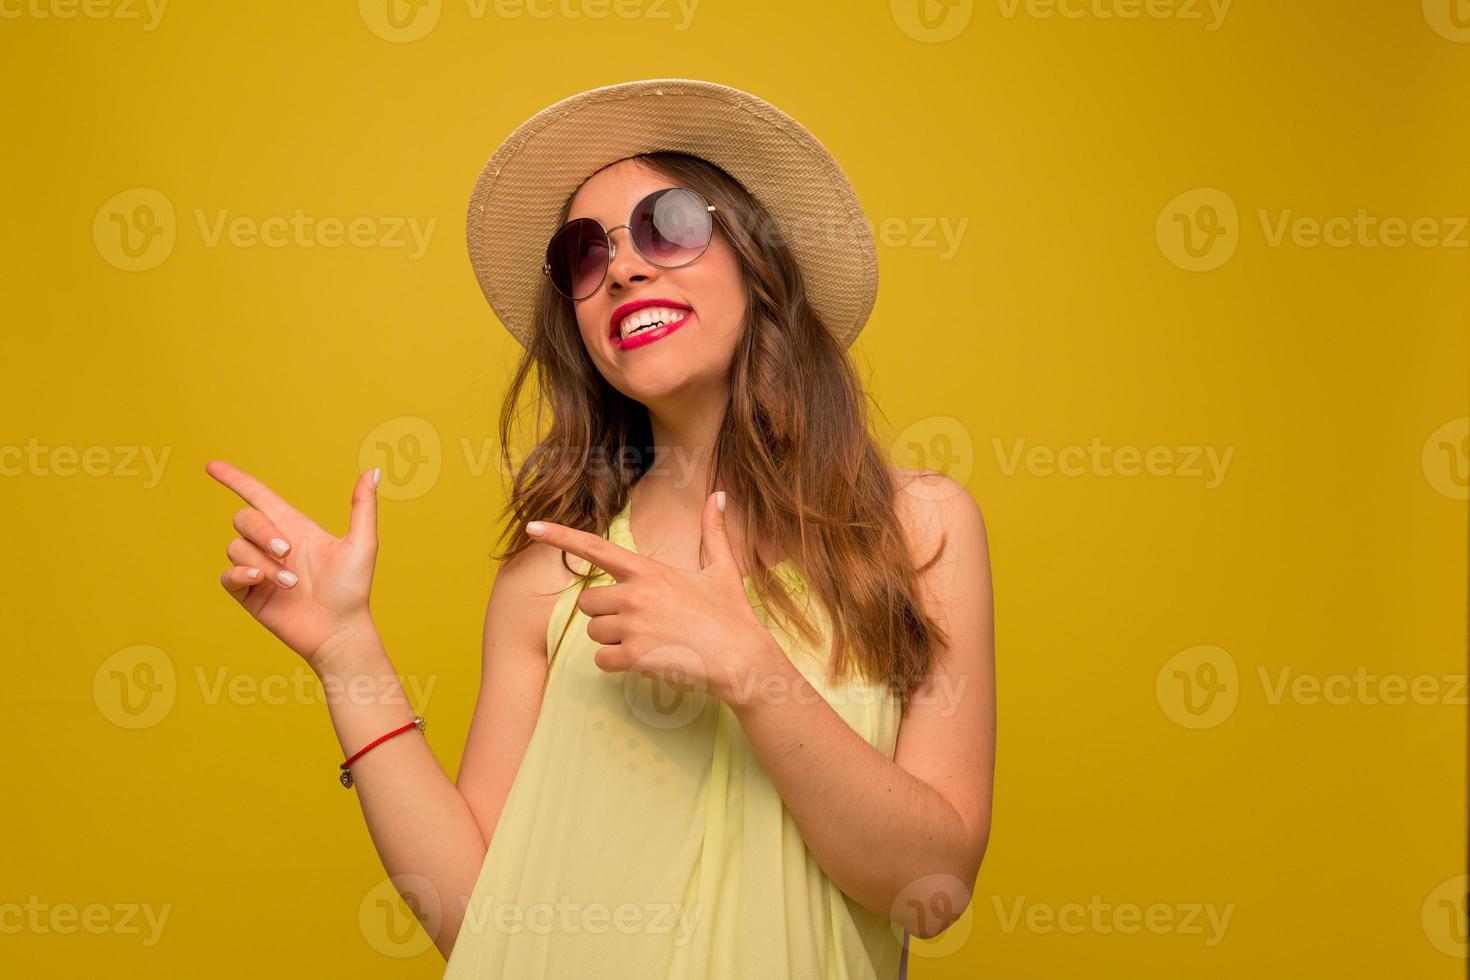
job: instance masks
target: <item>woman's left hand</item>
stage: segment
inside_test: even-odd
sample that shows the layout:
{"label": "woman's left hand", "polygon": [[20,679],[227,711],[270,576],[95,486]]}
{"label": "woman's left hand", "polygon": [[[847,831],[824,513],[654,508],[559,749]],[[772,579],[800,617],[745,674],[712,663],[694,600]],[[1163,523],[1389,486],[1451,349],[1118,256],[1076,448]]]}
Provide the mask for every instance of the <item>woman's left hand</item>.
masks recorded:
{"label": "woman's left hand", "polygon": [[[607,672],[633,670],[678,686],[704,691],[727,701],[759,679],[752,674],[775,643],[750,604],[728,535],[716,492],[707,499],[703,514],[702,568],[691,572],[624,548],[605,537],[551,522],[531,522],[526,528],[531,537],[581,557],[614,577],[615,584],[588,587],[578,597],[577,606],[591,617],[586,630],[588,637],[602,644],[593,657],[597,666]],[[544,533],[532,534],[538,524],[544,527]]]}

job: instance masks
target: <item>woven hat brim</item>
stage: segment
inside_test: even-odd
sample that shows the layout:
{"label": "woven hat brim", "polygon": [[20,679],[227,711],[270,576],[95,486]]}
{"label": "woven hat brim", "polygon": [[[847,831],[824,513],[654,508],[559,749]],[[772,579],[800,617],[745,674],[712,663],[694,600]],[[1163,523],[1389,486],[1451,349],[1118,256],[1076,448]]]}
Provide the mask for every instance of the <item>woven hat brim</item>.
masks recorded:
{"label": "woven hat brim", "polygon": [[561,204],[590,176],[611,163],[644,152],[679,151],[706,159],[732,174],[766,207],[796,257],[812,307],[845,349],[867,322],[875,303],[878,284],[877,256],[870,226],[848,178],[823,144],[789,115],[749,93],[716,83],[687,79],[649,79],[590,89],[545,107],[520,125],[491,156],[474,184],[467,215],[467,240],[474,273],[495,314],[523,346],[528,345],[546,245],[555,228]]}

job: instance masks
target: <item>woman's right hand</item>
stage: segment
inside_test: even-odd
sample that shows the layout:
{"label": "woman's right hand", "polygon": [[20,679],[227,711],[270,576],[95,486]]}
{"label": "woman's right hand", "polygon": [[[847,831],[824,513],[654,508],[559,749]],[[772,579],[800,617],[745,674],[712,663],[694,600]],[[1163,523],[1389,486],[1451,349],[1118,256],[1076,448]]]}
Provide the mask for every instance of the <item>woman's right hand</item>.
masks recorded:
{"label": "woman's right hand", "polygon": [[[234,565],[220,576],[221,584],[252,616],[299,655],[320,675],[324,654],[355,633],[372,626],[369,601],[377,549],[376,477],[381,470],[370,470],[359,476],[353,491],[348,534],[343,539],[331,535],[252,476],[221,460],[210,460],[205,472],[240,496],[248,505],[235,514],[233,524],[240,536],[230,542],[225,552]],[[274,550],[273,542],[284,542],[283,555]]]}

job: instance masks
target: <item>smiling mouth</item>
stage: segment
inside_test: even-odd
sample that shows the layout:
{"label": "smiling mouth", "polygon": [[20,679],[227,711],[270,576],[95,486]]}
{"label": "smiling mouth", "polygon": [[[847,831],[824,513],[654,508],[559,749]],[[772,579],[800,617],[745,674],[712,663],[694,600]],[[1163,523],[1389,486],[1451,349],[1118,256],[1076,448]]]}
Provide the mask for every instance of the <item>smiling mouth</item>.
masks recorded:
{"label": "smiling mouth", "polygon": [[674,313],[676,319],[647,326],[642,326],[625,336],[615,336],[612,341],[615,348],[623,352],[629,352],[641,347],[656,343],[680,329],[696,315],[691,310]]}
{"label": "smiling mouth", "polygon": [[614,340],[626,341],[641,334],[685,319],[693,312],[689,308],[650,306],[635,311],[626,317],[619,323],[617,332],[612,335]]}

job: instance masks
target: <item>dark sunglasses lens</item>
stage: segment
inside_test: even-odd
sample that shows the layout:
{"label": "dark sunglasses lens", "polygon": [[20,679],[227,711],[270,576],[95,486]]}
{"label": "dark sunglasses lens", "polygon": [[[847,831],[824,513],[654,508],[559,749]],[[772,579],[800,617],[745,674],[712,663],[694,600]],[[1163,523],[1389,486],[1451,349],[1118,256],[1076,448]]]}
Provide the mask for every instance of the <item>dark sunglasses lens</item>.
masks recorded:
{"label": "dark sunglasses lens", "polygon": [[550,267],[549,275],[555,287],[564,294],[574,299],[581,299],[591,295],[600,284],[606,272],[608,259],[606,238],[598,222],[588,218],[580,218],[565,224],[553,237],[548,247],[547,260]]}
{"label": "dark sunglasses lens", "polygon": [[670,268],[691,262],[701,254],[710,243],[712,231],[711,216],[703,199],[693,192],[680,188],[668,188],[651,194],[638,204],[630,221],[635,242],[640,253],[653,264]]}

